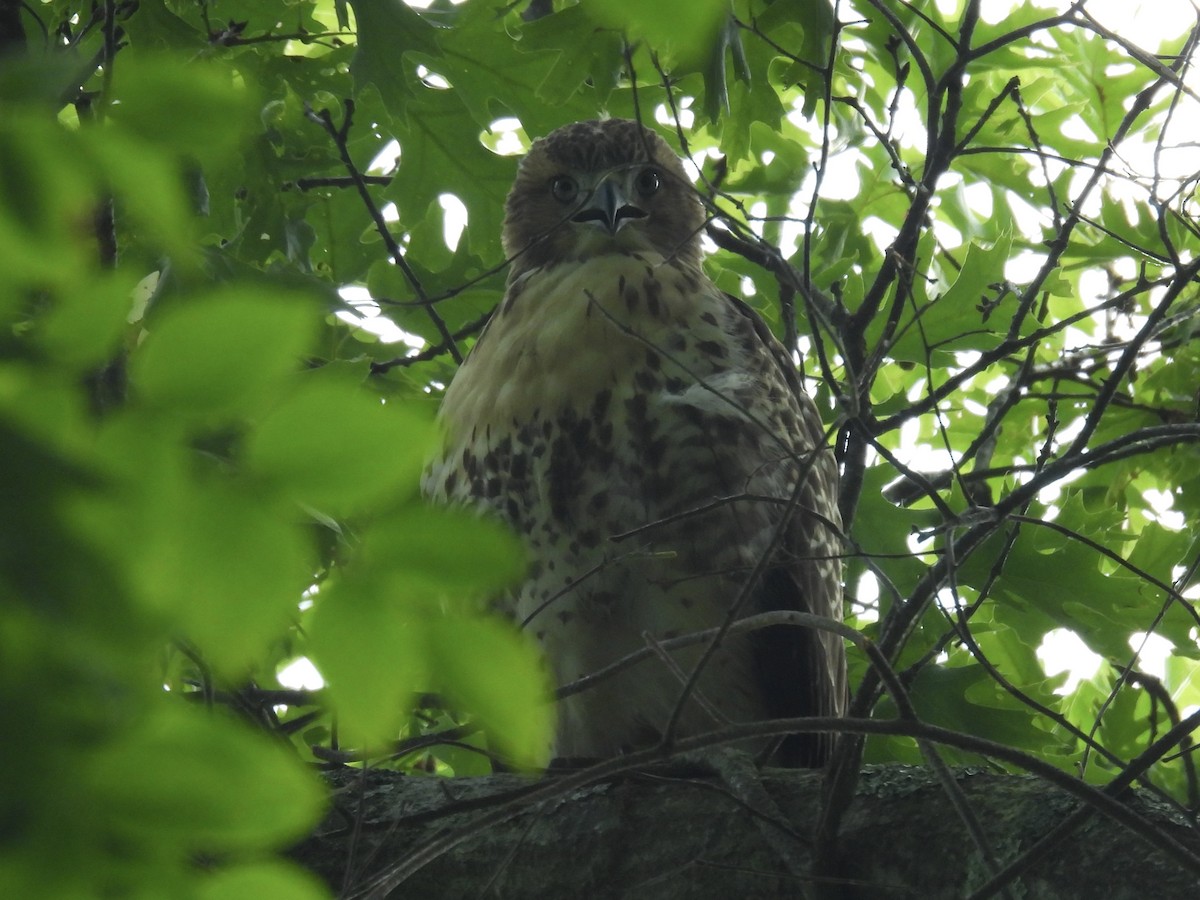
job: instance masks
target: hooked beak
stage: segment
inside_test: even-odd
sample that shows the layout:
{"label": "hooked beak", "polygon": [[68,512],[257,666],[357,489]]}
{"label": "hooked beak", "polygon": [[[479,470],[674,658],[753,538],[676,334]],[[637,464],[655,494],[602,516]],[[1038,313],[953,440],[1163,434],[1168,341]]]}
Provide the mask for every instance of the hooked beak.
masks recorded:
{"label": "hooked beak", "polygon": [[595,188],[585,203],[571,219],[578,223],[593,223],[607,230],[610,235],[615,235],[621,227],[630,221],[647,217],[647,212],[635,205],[629,203],[625,191],[611,178],[605,178]]}

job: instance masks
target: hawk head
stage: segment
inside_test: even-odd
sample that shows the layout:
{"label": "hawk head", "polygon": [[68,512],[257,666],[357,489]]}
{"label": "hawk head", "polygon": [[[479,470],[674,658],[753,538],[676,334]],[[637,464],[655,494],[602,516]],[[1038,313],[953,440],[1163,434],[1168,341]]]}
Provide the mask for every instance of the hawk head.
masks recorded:
{"label": "hawk head", "polygon": [[705,213],[678,157],[660,136],[636,122],[622,118],[568,124],[534,143],[521,165],[506,204],[503,243],[507,256],[515,258],[514,272],[563,261],[613,252],[654,251],[667,258],[698,264]]}

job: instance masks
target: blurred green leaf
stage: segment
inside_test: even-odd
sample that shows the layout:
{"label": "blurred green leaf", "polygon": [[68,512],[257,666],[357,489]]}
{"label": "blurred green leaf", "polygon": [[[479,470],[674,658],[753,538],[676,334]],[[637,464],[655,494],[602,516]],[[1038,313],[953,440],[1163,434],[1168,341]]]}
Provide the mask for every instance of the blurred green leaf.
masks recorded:
{"label": "blurred green leaf", "polygon": [[333,582],[318,598],[308,627],[310,655],[326,680],[339,727],[346,740],[371,744],[395,738],[416,693],[429,689],[430,660],[427,645],[427,610],[406,596],[391,592],[373,579],[350,575],[346,580]]}
{"label": "blurred green leaf", "polygon": [[415,404],[385,403],[358,384],[340,374],[317,371],[303,376],[290,396],[279,402],[261,421],[248,440],[247,461],[260,476],[282,488],[300,502],[337,516],[369,507],[384,506],[415,493],[422,468],[435,447],[436,431],[430,417]]}
{"label": "blurred green leaf", "polygon": [[102,364],[115,354],[119,337],[126,328],[134,303],[134,286],[122,277],[95,278],[86,290],[64,291],[52,301],[49,311],[41,317],[38,329],[39,344],[52,356],[73,367]]}
{"label": "blurred green leaf", "polygon": [[264,863],[253,863],[224,867],[213,873],[200,882],[196,895],[197,900],[320,900],[331,896],[328,888],[313,875],[295,866],[276,862]]}
{"label": "blurred green leaf", "polygon": [[115,70],[112,100],[108,115],[131,146],[162,147],[180,155],[216,162],[232,154],[239,146],[252,123],[255,106],[252,87],[237,79],[233,71],[219,64],[197,60],[187,63],[178,56],[133,54],[123,58]]}
{"label": "blurred green leaf", "polygon": [[173,608],[187,637],[193,640],[216,671],[236,676],[248,669],[267,642],[282,635],[293,617],[297,598],[311,580],[310,567],[299,531],[278,506],[213,484],[206,489],[181,491],[170,508],[158,510],[161,516],[149,544],[136,548],[144,593]]}
{"label": "blurred green leaf", "polygon": [[5,160],[0,170],[0,268],[10,289],[0,292],[0,314],[10,314],[21,296],[20,291],[32,286],[57,285],[67,289],[77,288],[97,247],[92,239],[76,227],[80,219],[87,220],[99,201],[99,186],[76,135],[39,113],[29,113],[17,108],[0,117],[0,159]]}
{"label": "blurred green leaf", "polygon": [[423,506],[406,506],[400,512],[372,525],[363,533],[361,553],[378,569],[402,571],[408,578],[425,582],[443,595],[461,594],[479,598],[492,596],[515,583],[524,572],[524,552],[520,541],[502,524],[464,511]]}
{"label": "blurred green leaf", "polygon": [[200,708],[184,709],[181,700],[163,698],[145,719],[82,761],[82,775],[91,810],[103,820],[115,839],[127,841],[151,854],[169,854],[182,862],[186,853],[248,852],[278,848],[302,836],[317,820],[324,808],[323,792],[317,780],[274,741]]}
{"label": "blurred green leaf", "polygon": [[276,290],[229,287],[208,297],[196,297],[152,320],[149,334],[130,359],[131,377],[142,398],[182,418],[209,420],[218,416],[234,416],[254,411],[264,403],[286,375],[295,369],[313,334],[313,311],[302,296]]}
{"label": "blurred green leaf", "polygon": [[482,618],[449,618],[432,622],[429,633],[431,661],[446,692],[456,705],[476,715],[508,760],[521,767],[543,767],[548,761],[554,710],[548,700],[549,688],[547,673],[533,644],[508,623]]}

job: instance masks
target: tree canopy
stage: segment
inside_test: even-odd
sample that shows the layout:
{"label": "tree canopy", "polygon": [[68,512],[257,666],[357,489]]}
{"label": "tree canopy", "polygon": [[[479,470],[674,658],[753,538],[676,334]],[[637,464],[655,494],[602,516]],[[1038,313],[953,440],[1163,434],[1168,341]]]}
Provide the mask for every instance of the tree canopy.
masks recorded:
{"label": "tree canopy", "polygon": [[[1200,220],[1197,216],[1197,20],[1181,2],[1161,47],[1086,2],[1000,5],[970,0],[581,0],[435,0],[423,9],[394,0],[14,1],[0,3],[0,317],[0,895],[322,897],[326,888],[277,853],[312,827],[327,801],[311,766],[369,759],[412,772],[486,773],[485,747],[519,767],[539,767],[553,713],[540,663],[523,634],[485,614],[485,600],[522,575],[520,542],[493,523],[421,503],[417,482],[437,439],[436,401],[503,291],[502,205],[522,150],[560,124],[607,115],[635,118],[656,129],[688,160],[709,211],[707,268],[719,286],[750,301],[791,349],[825,417],[841,466],[853,704],[822,827],[834,835],[861,761],[986,765],[1099,797],[1136,783],[1193,818],[1200,806],[1191,733],[1200,725],[1196,521],[1200,519]],[[1095,669],[1080,679],[1049,673],[1043,648],[1067,636],[1090,652]],[[279,674],[299,658],[313,661],[325,687],[299,691]]]}

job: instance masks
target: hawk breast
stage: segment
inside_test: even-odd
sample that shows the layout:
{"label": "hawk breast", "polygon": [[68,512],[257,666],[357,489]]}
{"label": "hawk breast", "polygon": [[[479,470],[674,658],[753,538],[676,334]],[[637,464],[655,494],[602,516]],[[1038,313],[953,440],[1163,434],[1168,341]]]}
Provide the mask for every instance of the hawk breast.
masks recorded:
{"label": "hawk breast", "polygon": [[[795,393],[751,317],[713,286],[700,270],[650,253],[614,253],[532,269],[518,277],[446,394],[442,410],[448,438],[444,455],[430,470],[426,490],[436,498],[482,507],[506,519],[524,538],[531,559],[528,579],[497,606],[539,639],[561,685],[578,679],[654,642],[719,625],[740,597],[747,615],[761,610],[768,593],[776,594],[811,550],[788,540],[766,591],[746,582],[771,545],[797,480],[830,476],[827,453],[813,454],[823,436],[810,400]],[[647,661],[561,703],[556,753],[565,756],[606,756],[655,741],[678,699],[681,683],[702,652],[696,647]],[[729,636],[708,665],[679,725],[685,733],[781,714],[765,690],[754,637]],[[799,659],[826,673],[837,668],[840,645],[799,641]],[[835,534],[810,521],[811,545],[834,545]],[[825,562],[825,580],[838,581],[837,559]],[[771,605],[804,608],[800,601],[774,598]]]}

